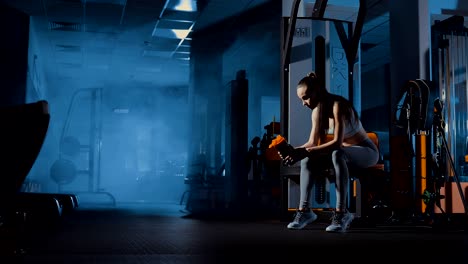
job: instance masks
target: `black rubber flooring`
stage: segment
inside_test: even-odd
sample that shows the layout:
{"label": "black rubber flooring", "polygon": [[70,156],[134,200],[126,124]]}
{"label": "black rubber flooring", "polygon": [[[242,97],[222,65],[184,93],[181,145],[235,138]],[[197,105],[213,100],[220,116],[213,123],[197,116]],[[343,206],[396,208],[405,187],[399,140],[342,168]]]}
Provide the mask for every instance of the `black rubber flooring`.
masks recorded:
{"label": "black rubber flooring", "polygon": [[321,219],[302,230],[288,230],[286,226],[287,222],[272,218],[266,218],[195,216],[182,212],[181,205],[161,204],[153,204],[142,206],[124,205],[110,208],[96,207],[80,207],[53,225],[42,223],[27,226],[17,225],[13,228],[7,227],[0,228],[1,263],[251,263],[339,263],[343,261],[358,263],[468,263],[468,234],[464,229],[456,226],[441,229],[423,225],[401,224],[366,226],[355,226],[346,233],[328,233],[323,231],[329,222]]}

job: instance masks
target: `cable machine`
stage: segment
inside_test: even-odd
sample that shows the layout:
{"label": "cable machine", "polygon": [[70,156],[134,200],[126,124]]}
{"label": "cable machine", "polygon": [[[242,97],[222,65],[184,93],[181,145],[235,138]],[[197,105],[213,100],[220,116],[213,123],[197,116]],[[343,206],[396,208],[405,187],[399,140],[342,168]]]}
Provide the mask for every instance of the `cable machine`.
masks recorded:
{"label": "cable machine", "polygon": [[[432,74],[434,82],[438,84],[439,90],[439,96],[434,102],[434,138],[433,151],[438,154],[436,158],[435,179],[440,178],[441,195],[438,194],[430,201],[436,205],[432,213],[463,213],[466,217],[468,213],[468,207],[466,196],[468,189],[468,178],[467,174],[468,150],[468,93],[467,89],[468,75],[468,30],[464,25],[464,18],[460,16],[453,16],[441,21],[436,21],[432,27],[432,51],[433,65]],[[445,203],[441,203],[442,197]]]}
{"label": "cable machine", "polygon": [[[468,78],[466,54],[468,50],[467,31],[463,24],[463,17],[455,16],[441,22],[436,22],[432,27],[432,50],[433,66],[432,71],[433,81],[421,80],[410,80],[401,90],[397,107],[394,113],[395,126],[406,130],[408,149],[403,152],[409,152],[408,169],[410,181],[402,184],[411,193],[409,209],[414,221],[422,221],[434,226],[446,224],[453,212],[468,214],[468,205],[465,197],[468,190],[468,183],[462,183],[461,175],[465,162],[466,152],[459,153],[465,146],[468,133],[467,111],[468,112],[466,83]],[[433,101],[433,111],[428,111],[428,103]],[[431,122],[426,125],[426,119],[429,114]]]}

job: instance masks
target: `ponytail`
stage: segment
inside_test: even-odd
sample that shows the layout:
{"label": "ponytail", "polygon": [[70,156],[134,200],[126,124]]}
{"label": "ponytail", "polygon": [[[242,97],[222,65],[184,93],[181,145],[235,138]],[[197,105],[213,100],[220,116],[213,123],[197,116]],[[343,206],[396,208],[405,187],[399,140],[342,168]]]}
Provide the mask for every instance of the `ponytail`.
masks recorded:
{"label": "ponytail", "polygon": [[318,79],[318,77],[316,73],[314,72],[309,72],[307,75],[308,78],[314,79]]}

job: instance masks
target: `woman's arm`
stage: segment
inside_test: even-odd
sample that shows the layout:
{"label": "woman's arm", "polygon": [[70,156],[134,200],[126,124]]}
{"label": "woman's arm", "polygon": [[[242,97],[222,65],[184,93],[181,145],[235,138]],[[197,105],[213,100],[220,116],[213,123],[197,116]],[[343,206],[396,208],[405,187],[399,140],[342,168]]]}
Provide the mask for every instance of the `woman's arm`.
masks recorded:
{"label": "woman's arm", "polygon": [[[329,141],[319,145],[315,145],[305,148],[309,153],[320,154],[330,153],[332,151],[341,147],[343,143],[344,137],[345,120],[344,119],[343,111],[347,111],[342,109],[340,102],[335,102],[333,106],[333,121],[334,129],[333,139]],[[314,123],[318,122],[318,116],[317,118]],[[316,134],[317,138],[318,138],[318,133]]]}
{"label": "woman's arm", "polygon": [[319,121],[317,108],[316,108],[312,110],[311,117],[311,129],[308,141],[302,145],[297,147],[298,148],[309,148],[315,146],[317,144],[319,136],[318,129],[318,125],[314,125],[314,124],[318,124],[318,119]]}
{"label": "woman's arm", "polygon": [[287,156],[283,157],[278,151],[278,153],[284,164],[288,166],[293,164],[302,159],[306,157],[310,154],[306,149],[314,146],[317,144],[319,136],[318,131],[318,125],[314,125],[314,124],[318,124],[318,119],[319,121],[318,115],[317,108],[316,108],[312,110],[311,117],[311,129],[309,139],[306,143],[300,146],[294,148],[292,152]]}
{"label": "woman's arm", "polygon": [[347,111],[342,109],[339,102],[335,102],[333,106],[333,118],[334,134],[332,140],[319,145],[317,144],[319,137],[318,125],[319,119],[319,114],[316,107],[312,113],[312,127],[310,136],[308,142],[301,146],[294,148],[294,150],[289,156],[285,157],[280,156],[283,160],[286,165],[291,165],[302,159],[306,157],[311,157],[320,155],[327,154],[336,149],[341,148],[344,138],[344,132],[345,120],[342,111]]}

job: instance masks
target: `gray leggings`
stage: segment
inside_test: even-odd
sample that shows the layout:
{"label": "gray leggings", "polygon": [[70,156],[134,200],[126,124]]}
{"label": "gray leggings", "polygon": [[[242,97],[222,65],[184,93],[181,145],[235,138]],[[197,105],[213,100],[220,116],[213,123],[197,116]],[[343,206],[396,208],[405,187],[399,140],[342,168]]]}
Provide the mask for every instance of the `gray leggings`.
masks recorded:
{"label": "gray leggings", "polygon": [[378,149],[370,139],[367,139],[360,143],[360,144],[335,150],[329,155],[316,158],[306,158],[301,160],[300,183],[300,208],[309,208],[311,190],[315,184],[316,178],[321,176],[321,172],[328,167],[333,166],[335,177],[330,181],[334,181],[336,186],[336,209],[342,210],[346,210],[346,201],[349,179],[348,167],[359,168],[364,168],[377,164],[379,157],[379,153]]}

